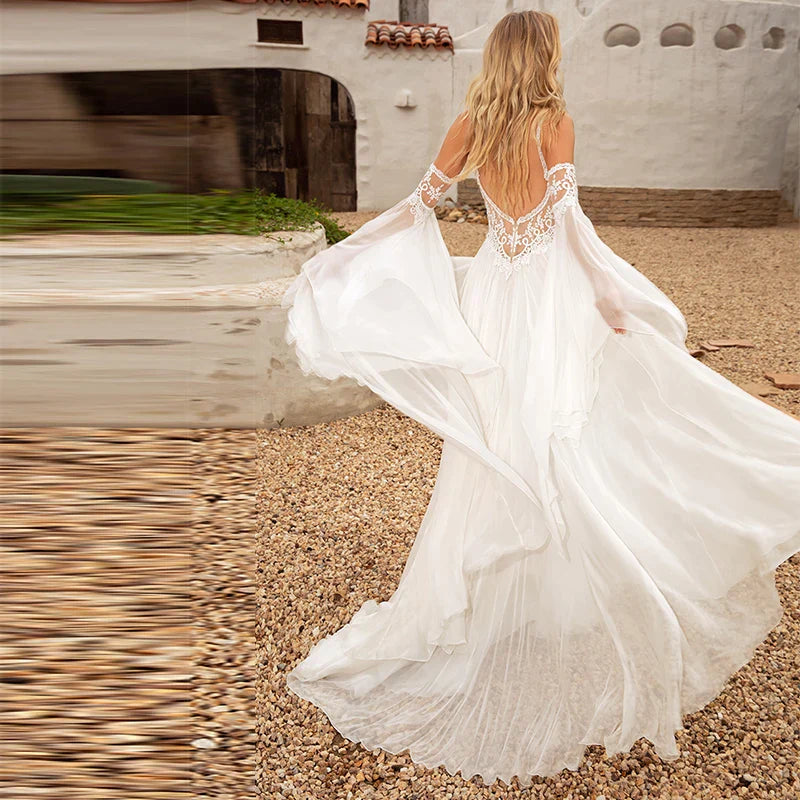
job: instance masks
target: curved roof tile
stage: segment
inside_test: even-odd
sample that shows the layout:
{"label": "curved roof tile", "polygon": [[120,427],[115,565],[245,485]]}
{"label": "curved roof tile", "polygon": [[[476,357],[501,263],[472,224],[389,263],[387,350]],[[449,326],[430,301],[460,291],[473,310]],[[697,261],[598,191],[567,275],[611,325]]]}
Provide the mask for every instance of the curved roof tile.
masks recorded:
{"label": "curved roof tile", "polygon": [[393,49],[401,46],[443,49],[453,49],[453,41],[448,27],[434,24],[424,24],[402,23],[395,21],[377,20],[368,22],[365,44],[378,46],[387,45]]}
{"label": "curved roof tile", "polygon": [[[370,0],[265,0],[269,4],[273,4],[280,2],[286,5],[297,1],[300,5],[312,5],[321,6],[332,5],[337,7],[350,8],[369,9],[370,4]],[[238,2],[253,2],[258,0],[234,0]]]}

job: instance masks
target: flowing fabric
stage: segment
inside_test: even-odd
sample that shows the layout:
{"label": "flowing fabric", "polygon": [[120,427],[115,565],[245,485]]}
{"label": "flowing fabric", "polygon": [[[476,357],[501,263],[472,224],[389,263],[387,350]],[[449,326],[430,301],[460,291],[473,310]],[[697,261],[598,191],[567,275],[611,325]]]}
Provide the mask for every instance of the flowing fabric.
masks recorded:
{"label": "flowing fabric", "polygon": [[603,744],[609,754],[628,750],[639,737],[648,737],[664,760],[678,758],[675,736],[683,716],[710,702],[782,617],[773,570],[800,549],[800,422],[751,396],[690,356],[685,347],[686,319],[664,293],[601,241],[579,203],[573,164],[548,165],[538,147],[547,188],[540,204],[516,220],[497,207],[481,185],[489,217],[489,235],[474,258],[450,258],[432,210],[450,181],[434,162],[414,192],[343,241],[310,259],[286,292],[287,340],[294,344],[303,371],[331,378],[350,376],[444,439],[437,483],[397,588],[387,601],[367,600],[344,627],[320,640],[286,678],[290,690],[321,708],[342,735],[369,748],[408,753],[414,762],[471,777],[530,785],[532,777],[577,768],[587,744]]}

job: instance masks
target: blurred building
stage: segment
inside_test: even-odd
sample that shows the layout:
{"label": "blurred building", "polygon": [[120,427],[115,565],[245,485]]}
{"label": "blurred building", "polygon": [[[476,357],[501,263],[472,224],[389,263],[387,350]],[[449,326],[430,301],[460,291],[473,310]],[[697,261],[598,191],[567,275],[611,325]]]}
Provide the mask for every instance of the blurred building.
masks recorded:
{"label": "blurred building", "polygon": [[339,210],[355,209],[355,121],[352,101],[343,86],[327,76],[293,70],[240,68],[234,69],[91,71],[1,76],[0,81],[2,113],[2,168],[5,173],[95,176],[146,179],[161,183],[173,191],[188,192],[256,186],[285,196],[317,199]]}
{"label": "blurred building", "polygon": [[[4,4],[2,79],[2,170],[116,175],[164,181],[179,191],[257,185],[288,196],[315,197],[338,209],[388,207],[412,190],[437,150],[446,129],[460,109],[468,83],[480,67],[481,49],[493,24],[507,11],[535,7],[555,12],[562,28],[566,96],[577,130],[576,160],[583,204],[594,220],[649,224],[768,224],[775,221],[782,193],[798,209],[800,1],[766,2],[739,0],[496,0],[163,0],[159,3],[13,0]],[[467,182],[459,187],[462,197],[471,197]]]}

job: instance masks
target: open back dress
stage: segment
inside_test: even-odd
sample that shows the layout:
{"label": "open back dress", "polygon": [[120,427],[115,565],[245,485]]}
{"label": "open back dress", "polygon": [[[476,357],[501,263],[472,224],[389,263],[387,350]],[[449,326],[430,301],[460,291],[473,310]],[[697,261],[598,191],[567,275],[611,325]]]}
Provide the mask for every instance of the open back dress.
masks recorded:
{"label": "open back dress", "polygon": [[288,311],[287,341],[294,344],[303,371],[328,378],[349,376],[443,438],[442,456],[433,494],[396,589],[389,599],[364,602],[345,626],[318,641],[286,677],[289,689],[322,709],[343,737],[455,773],[529,786],[531,777],[577,768],[587,744],[603,744],[608,754],[629,750],[639,737],[647,737],[664,760],[678,758],[675,735],[685,715],[709,703],[783,615],[774,580],[775,567],[800,550],[800,422],[753,397],[690,355],[685,346],[686,319],[665,294],[602,241],[580,206],[573,162],[546,163],[537,128],[535,170],[542,170],[544,194],[523,217],[504,212],[479,178],[490,222],[486,239],[473,258],[450,258],[433,210],[452,179],[434,162],[413,193],[304,265],[282,300]]}

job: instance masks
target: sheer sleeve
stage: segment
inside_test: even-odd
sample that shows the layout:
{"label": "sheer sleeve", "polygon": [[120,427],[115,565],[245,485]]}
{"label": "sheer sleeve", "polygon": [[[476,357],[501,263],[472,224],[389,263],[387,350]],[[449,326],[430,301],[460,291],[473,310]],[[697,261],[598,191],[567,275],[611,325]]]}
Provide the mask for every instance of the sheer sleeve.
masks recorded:
{"label": "sheer sleeve", "polygon": [[[556,224],[563,224],[567,209],[579,207],[578,189],[576,171],[574,160],[574,127],[570,116],[565,116],[559,126],[557,138],[548,153],[545,165],[550,201]],[[626,317],[623,299],[615,282],[607,270],[600,268],[597,261],[586,247],[579,236],[573,239],[580,264],[594,291],[596,307],[610,328],[625,329]]]}
{"label": "sheer sleeve", "polygon": [[455,120],[446,134],[436,158],[429,166],[422,179],[408,199],[416,222],[422,221],[430,213],[453,182],[451,175],[458,175],[466,159],[467,116],[462,112]]}
{"label": "sheer sleeve", "polygon": [[570,120],[547,157],[546,174],[552,207],[560,241],[556,248],[568,254],[570,263],[578,266],[592,288],[594,306],[609,327],[634,332],[661,334],[683,347],[687,329],[685,318],[671,300],[639,271],[618,255],[602,241],[580,205],[574,155],[574,131]]}
{"label": "sheer sleeve", "polygon": [[575,166],[570,162],[560,162],[547,169],[546,175],[553,209],[557,217],[569,207],[578,205],[578,190]]}
{"label": "sheer sleeve", "polygon": [[453,181],[432,162],[419,184],[409,198],[410,207],[416,222],[422,221],[426,215],[432,211]]}

